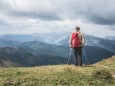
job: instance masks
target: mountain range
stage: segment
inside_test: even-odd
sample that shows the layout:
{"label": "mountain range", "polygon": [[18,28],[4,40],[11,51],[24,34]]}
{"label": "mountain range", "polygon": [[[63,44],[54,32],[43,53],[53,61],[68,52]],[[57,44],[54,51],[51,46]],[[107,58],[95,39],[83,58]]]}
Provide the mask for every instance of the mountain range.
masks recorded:
{"label": "mountain range", "polygon": [[[68,44],[70,33],[59,33],[56,32],[52,33],[38,33],[26,35],[22,34],[19,35],[15,34],[10,34],[0,35],[0,65],[3,66],[33,66],[44,65],[61,64],[66,64],[67,62],[68,56],[69,58],[70,49],[68,45]],[[115,41],[113,38],[115,37],[112,37],[112,40],[108,39],[96,37],[88,35],[85,35],[85,44],[84,51],[86,55],[89,62],[88,64],[92,64],[97,62],[105,58],[112,57],[110,56],[115,55]],[[73,54],[72,52],[71,57],[70,64],[73,63]],[[86,63],[86,59],[83,54],[83,63]]]}

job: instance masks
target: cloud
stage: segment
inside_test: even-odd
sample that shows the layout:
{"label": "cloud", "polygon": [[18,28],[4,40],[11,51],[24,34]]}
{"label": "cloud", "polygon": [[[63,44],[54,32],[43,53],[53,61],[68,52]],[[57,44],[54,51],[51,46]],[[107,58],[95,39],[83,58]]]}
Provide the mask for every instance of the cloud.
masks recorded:
{"label": "cloud", "polygon": [[53,1],[55,0],[33,0],[35,1],[31,0],[1,0],[1,2],[0,6],[2,10],[7,12],[7,14],[9,14],[13,16],[24,17],[37,18],[41,20],[60,20],[60,21],[65,19],[69,19],[71,20],[81,18],[79,19],[87,20],[93,23],[100,24],[115,24],[115,4],[114,6],[115,0],[84,0],[70,0],[72,1],[63,0],[61,1],[57,0]]}
{"label": "cloud", "polygon": [[73,0],[66,2],[65,6],[66,8],[65,10],[67,11],[63,14],[70,17],[67,18],[76,19],[81,18],[79,19],[87,20],[88,23],[88,21],[96,24],[109,24],[107,25],[111,24],[115,24],[115,10],[114,12],[115,8],[115,4],[114,6],[115,0],[110,0],[112,1],[108,0],[84,0],[86,1],[82,0]]}
{"label": "cloud", "polygon": [[24,17],[33,18],[37,19],[35,18],[42,20],[58,20],[62,19],[58,16],[57,12],[58,13],[56,9],[58,8],[53,7],[53,5],[49,2],[45,0],[37,1],[39,0],[34,0],[36,2],[33,2],[33,0],[20,0],[21,1],[17,0],[13,1],[15,0],[1,0],[1,4],[0,2],[1,7],[1,11],[5,12],[5,14],[7,14],[11,16]]}
{"label": "cloud", "polygon": [[[78,25],[83,28],[84,31],[90,34],[96,33],[92,31],[96,31],[98,33],[99,30],[103,32],[107,32],[106,31],[110,32],[110,35],[115,33],[113,33],[115,29],[115,4],[114,6],[115,0],[60,0],[62,1],[58,0],[0,0],[0,23],[1,33],[8,33],[10,32],[8,31],[12,30],[14,31],[9,33],[12,33],[30,33],[42,31],[69,31],[74,30],[70,28],[74,28],[77,24]],[[2,28],[4,28],[7,30],[2,30]],[[85,28],[87,27],[88,29],[86,30]]]}

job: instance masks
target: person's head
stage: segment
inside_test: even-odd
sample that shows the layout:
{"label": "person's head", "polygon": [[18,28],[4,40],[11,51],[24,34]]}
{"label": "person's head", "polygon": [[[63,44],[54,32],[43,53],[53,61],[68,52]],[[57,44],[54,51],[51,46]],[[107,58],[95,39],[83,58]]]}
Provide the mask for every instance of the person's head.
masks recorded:
{"label": "person's head", "polygon": [[77,26],[75,29],[77,30],[75,31],[80,31],[80,27]]}

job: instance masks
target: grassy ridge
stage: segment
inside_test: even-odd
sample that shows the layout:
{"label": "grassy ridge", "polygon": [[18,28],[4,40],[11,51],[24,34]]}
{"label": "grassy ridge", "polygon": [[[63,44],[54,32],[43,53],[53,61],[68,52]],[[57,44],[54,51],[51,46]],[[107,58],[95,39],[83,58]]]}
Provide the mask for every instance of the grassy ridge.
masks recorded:
{"label": "grassy ridge", "polygon": [[[92,65],[85,66],[81,67],[76,67],[73,65],[58,65],[48,66],[32,67],[26,68],[22,67],[18,68],[1,68],[0,71],[0,86],[114,86],[115,84],[115,77],[114,79],[115,71],[115,57],[112,57],[112,58],[105,60],[102,61],[96,64]],[[97,76],[99,77],[96,77]]]}

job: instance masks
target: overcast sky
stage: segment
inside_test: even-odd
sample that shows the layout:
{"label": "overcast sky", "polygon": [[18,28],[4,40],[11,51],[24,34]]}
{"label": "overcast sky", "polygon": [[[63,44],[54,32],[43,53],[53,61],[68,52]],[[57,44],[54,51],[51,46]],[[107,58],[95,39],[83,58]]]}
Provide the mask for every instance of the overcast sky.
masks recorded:
{"label": "overcast sky", "polygon": [[0,0],[0,34],[26,34],[44,32],[53,32],[51,31],[60,32],[72,32],[76,26],[80,26],[81,27],[81,31],[87,34],[101,37],[108,36],[115,36],[115,0]]}

